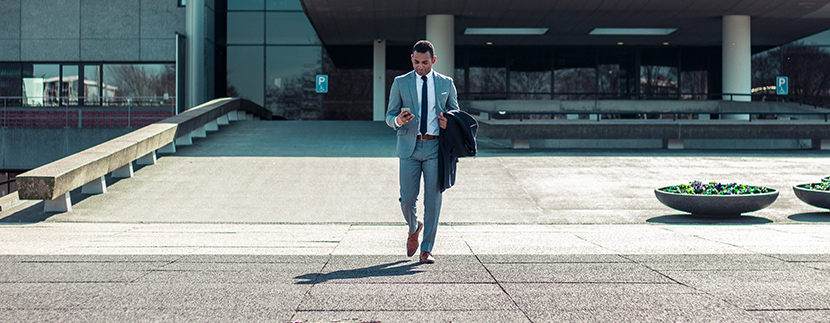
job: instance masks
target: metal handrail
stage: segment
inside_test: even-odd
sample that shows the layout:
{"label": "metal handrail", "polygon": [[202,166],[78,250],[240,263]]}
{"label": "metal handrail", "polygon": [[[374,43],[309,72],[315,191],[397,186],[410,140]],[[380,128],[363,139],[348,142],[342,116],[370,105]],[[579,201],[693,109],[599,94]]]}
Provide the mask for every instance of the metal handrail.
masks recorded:
{"label": "metal handrail", "polygon": [[[594,101],[619,99],[642,100],[655,100],[660,99],[690,101],[710,101],[714,100],[723,101],[735,101],[736,98],[770,98],[776,101],[783,101],[811,105],[815,107],[830,107],[830,99],[826,100],[802,97],[791,95],[779,95],[767,93],[754,94],[738,93],[708,93],[686,92],[667,93],[663,94],[659,93],[620,93],[598,92],[505,92],[465,92],[459,93],[460,99],[473,101],[484,100],[507,100],[510,96],[523,95],[532,95],[556,97],[569,96],[580,96],[584,98],[576,99],[555,99],[564,101],[573,100]],[[497,96],[497,98],[488,99],[486,98],[474,98],[477,96]],[[706,99],[696,99],[701,97],[706,97]]]}
{"label": "metal handrail", "polygon": [[[97,106],[175,106],[176,96],[167,96],[166,98],[163,96],[120,96],[112,97],[90,96],[38,96],[34,97],[30,96],[0,96],[3,108],[14,107],[60,107]],[[39,105],[28,104],[24,104],[26,100],[33,100],[31,99],[46,101],[48,103]],[[11,107],[9,101],[19,101]],[[79,102],[84,102],[83,106]]]}
{"label": "metal handrail", "polygon": [[[602,115],[614,114],[643,115],[655,114],[662,115],[673,115],[672,121],[682,120],[677,117],[684,114],[693,115],[707,114],[728,115],[749,115],[748,122],[753,120],[752,115],[813,115],[824,116],[824,122],[830,121],[830,110],[823,112],[818,111],[812,112],[781,112],[759,111],[678,111],[638,110],[634,111],[628,110],[591,110],[569,111],[499,111],[497,112],[469,107],[461,107],[468,112],[488,113],[488,120],[492,120],[493,115],[505,116],[518,115],[519,121],[523,121],[525,115],[550,115],[552,119],[543,119],[546,120],[552,120],[554,115],[582,114],[593,115],[597,115],[596,122],[603,120]],[[642,118],[642,120],[669,120],[667,119],[650,119]],[[614,118],[607,118],[607,120],[621,120]]]}

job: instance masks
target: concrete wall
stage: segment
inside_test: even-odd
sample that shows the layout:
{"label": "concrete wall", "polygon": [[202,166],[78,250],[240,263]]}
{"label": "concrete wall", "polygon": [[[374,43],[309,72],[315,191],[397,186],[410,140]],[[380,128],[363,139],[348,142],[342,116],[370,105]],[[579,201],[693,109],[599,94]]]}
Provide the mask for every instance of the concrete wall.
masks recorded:
{"label": "concrete wall", "polygon": [[0,0],[0,61],[175,61],[175,32],[185,33],[185,8],[177,7],[176,2],[170,0]]}
{"label": "concrete wall", "polygon": [[66,128],[0,128],[0,169],[12,169],[29,170],[75,153],[125,134],[136,129],[130,128],[92,128],[88,129]]}

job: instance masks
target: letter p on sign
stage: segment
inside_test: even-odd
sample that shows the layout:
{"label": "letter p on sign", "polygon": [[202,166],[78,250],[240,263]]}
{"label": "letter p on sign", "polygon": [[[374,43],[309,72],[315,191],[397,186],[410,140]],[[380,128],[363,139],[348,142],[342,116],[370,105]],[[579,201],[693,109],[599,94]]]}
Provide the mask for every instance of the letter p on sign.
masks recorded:
{"label": "letter p on sign", "polygon": [[327,93],[328,91],[328,76],[326,75],[316,75],[316,92],[319,93]]}
{"label": "letter p on sign", "polygon": [[779,76],[777,77],[776,78],[776,91],[777,95],[788,95],[788,77],[784,76]]}

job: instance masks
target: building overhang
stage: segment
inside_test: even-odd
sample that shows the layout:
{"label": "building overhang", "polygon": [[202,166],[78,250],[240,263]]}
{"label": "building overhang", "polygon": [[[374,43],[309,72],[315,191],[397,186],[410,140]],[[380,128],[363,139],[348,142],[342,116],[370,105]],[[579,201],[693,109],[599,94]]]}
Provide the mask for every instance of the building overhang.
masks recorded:
{"label": "building overhang", "polygon": [[[530,0],[511,1],[495,0],[463,1],[427,0],[416,1],[408,0],[301,0],[305,12],[325,45],[367,45],[376,39],[385,39],[389,45],[410,45],[416,40],[425,38],[426,15],[435,14],[450,14],[455,16],[455,45],[485,45],[488,41],[495,45],[545,46],[594,46],[615,45],[622,41],[625,45],[661,45],[666,42],[674,46],[720,46],[722,41],[722,17],[726,15],[751,15],[752,46],[773,47],[788,43],[830,28],[830,0],[664,0],[660,1],[642,0],[611,1],[591,0],[534,1]],[[597,28],[677,28],[668,35],[590,35]],[[544,34],[524,35],[492,35],[464,34],[468,28],[548,28]]]}

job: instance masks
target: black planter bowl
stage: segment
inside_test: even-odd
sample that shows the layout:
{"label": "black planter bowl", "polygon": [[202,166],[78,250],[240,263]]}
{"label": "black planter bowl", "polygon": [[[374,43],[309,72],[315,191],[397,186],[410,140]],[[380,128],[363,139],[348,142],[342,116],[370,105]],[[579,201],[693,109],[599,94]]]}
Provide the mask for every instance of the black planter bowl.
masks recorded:
{"label": "black planter bowl", "polygon": [[669,207],[677,210],[690,213],[694,216],[711,217],[737,217],[744,213],[760,210],[770,205],[777,199],[779,192],[776,190],[768,188],[770,192],[758,194],[726,195],[707,195],[671,193],[660,190],[663,188],[655,190],[655,195],[660,202]]}
{"label": "black planter bowl", "polygon": [[799,184],[794,186],[793,187],[794,193],[800,200],[810,205],[821,208],[830,209],[830,191],[816,190],[800,187],[800,185],[807,185],[805,184]]}
{"label": "black planter bowl", "polygon": [[822,182],[830,182],[830,176],[828,176],[823,178],[822,177]]}

